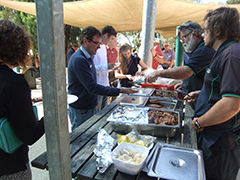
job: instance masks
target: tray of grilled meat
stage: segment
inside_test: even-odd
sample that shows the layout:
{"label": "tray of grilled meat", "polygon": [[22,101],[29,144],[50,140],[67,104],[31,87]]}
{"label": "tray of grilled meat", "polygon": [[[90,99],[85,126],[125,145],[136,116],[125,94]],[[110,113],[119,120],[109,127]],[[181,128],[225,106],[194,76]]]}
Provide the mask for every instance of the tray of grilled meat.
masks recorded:
{"label": "tray of grilled meat", "polygon": [[152,107],[164,109],[170,110],[174,110],[176,109],[177,103],[179,101],[172,99],[166,100],[157,98],[153,97],[152,97],[150,98],[149,98],[145,106],[148,107]]}
{"label": "tray of grilled meat", "polygon": [[[148,112],[143,114],[143,117],[141,114],[141,122],[143,122],[142,118],[146,118],[147,122],[143,124],[144,123],[137,123],[136,121],[136,117],[134,123],[130,123],[125,121],[126,118],[119,121],[111,122],[111,127],[112,125],[113,130],[120,134],[126,133],[130,132],[133,127],[137,129],[140,134],[164,137],[175,137],[177,130],[181,128],[180,127],[181,122],[180,115],[178,111],[168,110],[158,108],[146,107],[140,107],[145,109],[144,110],[143,112]],[[140,112],[139,108],[136,110]]]}
{"label": "tray of grilled meat", "polygon": [[152,93],[151,97],[157,97],[164,98],[168,98],[172,99],[173,98],[177,98],[178,96],[178,92],[177,91],[163,90],[156,90]]}

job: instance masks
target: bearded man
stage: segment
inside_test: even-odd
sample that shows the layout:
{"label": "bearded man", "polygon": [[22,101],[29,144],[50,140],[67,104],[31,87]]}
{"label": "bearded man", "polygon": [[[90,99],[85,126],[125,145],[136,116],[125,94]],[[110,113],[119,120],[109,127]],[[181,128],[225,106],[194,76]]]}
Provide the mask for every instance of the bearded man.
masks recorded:
{"label": "bearded man", "polygon": [[[182,24],[178,30],[178,37],[183,45],[185,51],[189,53],[189,59],[187,63],[183,66],[176,67],[171,69],[161,70],[157,70],[150,74],[146,77],[145,81],[150,83],[155,81],[159,77],[169,78],[174,79],[180,79],[184,81],[182,87],[184,91],[188,93],[192,91],[199,90],[203,87],[202,86],[206,69],[209,65],[215,51],[205,46],[202,36],[201,37],[203,30],[197,22],[191,21],[187,21]],[[192,105],[193,109],[194,109],[194,104]]]}

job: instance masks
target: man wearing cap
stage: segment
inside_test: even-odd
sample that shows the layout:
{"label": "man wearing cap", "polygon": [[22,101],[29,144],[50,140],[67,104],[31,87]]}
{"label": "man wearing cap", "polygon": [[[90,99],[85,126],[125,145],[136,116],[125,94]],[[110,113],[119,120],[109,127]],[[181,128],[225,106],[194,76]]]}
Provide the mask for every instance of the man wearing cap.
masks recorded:
{"label": "man wearing cap", "polygon": [[[174,79],[180,79],[184,80],[183,85],[183,90],[188,93],[192,91],[199,90],[203,87],[202,86],[206,69],[208,67],[213,55],[215,51],[207,47],[205,47],[203,39],[201,35],[203,31],[201,27],[197,22],[192,21],[188,21],[183,23],[180,27],[178,31],[178,36],[180,40],[183,45],[186,52],[189,52],[189,59],[185,65],[173,68],[172,69],[160,70],[153,72],[146,77],[145,81],[150,83],[155,81],[159,77],[169,78]],[[194,104],[193,107],[194,110]]]}

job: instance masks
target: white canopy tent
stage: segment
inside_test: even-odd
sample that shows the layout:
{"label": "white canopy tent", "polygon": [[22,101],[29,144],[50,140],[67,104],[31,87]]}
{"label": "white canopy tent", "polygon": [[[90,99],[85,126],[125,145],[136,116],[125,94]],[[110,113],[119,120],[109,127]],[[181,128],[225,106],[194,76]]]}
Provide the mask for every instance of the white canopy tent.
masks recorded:
{"label": "white canopy tent", "polygon": [[[64,23],[70,25],[83,28],[90,25],[94,26],[99,29],[100,29],[106,25],[112,25],[118,32],[129,31],[141,30],[142,28],[143,0],[84,0],[86,1],[65,2],[63,3],[64,15]],[[156,21],[156,25],[155,29],[160,33],[166,38],[170,37],[175,36],[176,32],[176,27],[180,25],[184,22],[188,20],[192,20],[197,22],[201,25],[203,25],[203,18],[208,10],[217,8],[224,5],[216,5],[193,3],[188,2],[180,0],[158,0],[157,6]],[[9,0],[1,0],[0,5],[6,6],[27,13],[31,14],[36,15],[35,3],[25,2],[21,2]],[[230,7],[236,7],[240,12],[240,4],[233,5],[227,5]]]}

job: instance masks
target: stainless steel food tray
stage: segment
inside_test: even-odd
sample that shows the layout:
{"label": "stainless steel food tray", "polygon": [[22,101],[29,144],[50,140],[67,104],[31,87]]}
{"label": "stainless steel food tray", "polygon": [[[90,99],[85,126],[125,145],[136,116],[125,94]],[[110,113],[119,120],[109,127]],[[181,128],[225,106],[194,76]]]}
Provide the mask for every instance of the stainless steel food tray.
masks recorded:
{"label": "stainless steel food tray", "polygon": [[154,109],[163,111],[168,112],[174,112],[178,117],[178,124],[176,125],[163,125],[151,123],[144,125],[128,125],[123,123],[117,122],[119,123],[114,122],[110,122],[110,126],[111,125],[113,130],[120,134],[124,134],[129,133],[132,129],[134,127],[137,129],[140,134],[144,135],[148,135],[164,137],[173,137],[175,136],[178,129],[180,129],[181,121],[179,112],[175,111],[168,110],[157,108],[148,108],[150,109]]}
{"label": "stainless steel food tray", "polygon": [[206,180],[205,173],[202,151],[189,148],[186,148],[178,146],[162,143],[157,143],[156,146],[154,154],[151,160],[146,163],[150,166],[147,167],[148,171],[148,175],[154,177],[166,179],[182,180],[183,179]]}
{"label": "stainless steel food tray", "polygon": [[[177,98],[178,96],[178,92],[177,91],[163,90],[155,90],[152,95],[151,97],[156,97],[169,98],[174,97],[172,98]],[[168,97],[156,96],[155,93],[166,93],[170,94],[171,92],[172,96],[170,97]]]}
{"label": "stainless steel food tray", "polygon": [[162,104],[167,108],[162,108],[160,109],[167,110],[165,109],[170,110],[175,110],[177,105],[178,100],[177,102],[177,100],[170,99],[166,101],[166,100],[163,99],[165,98],[161,98],[155,97],[157,98],[153,97],[150,97],[147,102],[145,106],[148,107],[153,107],[148,105],[149,100],[154,99],[158,100],[161,104]]}
{"label": "stainless steel food tray", "polygon": [[141,106],[145,106],[146,102],[148,101],[148,97],[138,96],[126,96],[122,98],[119,103],[121,105],[128,105]]}
{"label": "stainless steel food tray", "polygon": [[148,97],[152,95],[155,90],[156,89],[150,88],[139,88],[137,93],[134,93],[129,96],[144,96]]}

